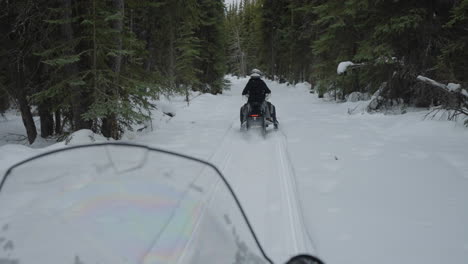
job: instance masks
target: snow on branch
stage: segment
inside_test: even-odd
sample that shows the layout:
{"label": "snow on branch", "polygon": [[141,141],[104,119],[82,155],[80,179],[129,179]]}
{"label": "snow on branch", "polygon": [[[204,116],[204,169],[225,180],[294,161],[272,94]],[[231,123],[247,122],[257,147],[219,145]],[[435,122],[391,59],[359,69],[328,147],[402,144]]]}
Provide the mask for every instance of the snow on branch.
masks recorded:
{"label": "snow on branch", "polygon": [[420,75],[416,77],[418,80],[430,85],[438,87],[446,90],[449,91],[446,85],[443,84],[429,78]]}
{"label": "snow on branch", "polygon": [[338,75],[340,75],[344,73],[349,69],[347,68],[356,68],[364,65],[363,63],[359,64],[354,63],[350,61],[343,61],[345,62],[340,62],[338,66],[337,71]]}
{"label": "snow on branch", "polygon": [[344,62],[340,62],[337,69],[337,72],[339,75],[344,73],[346,72],[348,67],[354,65],[354,63],[350,61],[346,61]]}
{"label": "snow on branch", "polygon": [[464,89],[462,89],[460,84],[449,83],[448,85],[443,84],[429,78],[420,75],[418,76],[417,77],[417,81],[418,80],[425,83],[442,89],[446,91],[447,92],[455,93],[459,93],[468,98],[468,92]]}

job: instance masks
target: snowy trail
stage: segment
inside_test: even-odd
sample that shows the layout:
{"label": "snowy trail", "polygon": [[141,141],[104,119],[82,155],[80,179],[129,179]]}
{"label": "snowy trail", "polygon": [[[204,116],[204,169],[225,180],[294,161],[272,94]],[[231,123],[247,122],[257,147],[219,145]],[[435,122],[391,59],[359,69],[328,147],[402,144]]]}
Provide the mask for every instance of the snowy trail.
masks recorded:
{"label": "snowy trail", "polygon": [[[193,102],[188,111],[182,111],[176,116],[177,122],[169,123],[157,132],[165,142],[159,142],[158,138],[151,134],[139,141],[182,152],[206,159],[216,165],[224,174],[237,194],[267,254],[276,262],[280,263],[295,254],[307,252],[313,253],[314,249],[304,225],[296,188],[296,183],[293,166],[290,161],[286,140],[284,132],[270,130],[266,138],[262,137],[260,131],[240,132],[239,127],[238,112],[240,107],[245,101],[240,95],[245,83],[245,79],[233,80],[232,90],[221,96],[210,96],[198,98]],[[197,138],[189,142],[180,140],[181,137],[189,138],[191,133]],[[198,115],[195,120],[194,115]]]}
{"label": "snowy trail", "polygon": [[[240,95],[244,85],[245,80],[241,79],[239,84],[234,81],[231,92],[227,92],[222,96],[209,96],[198,98],[193,101],[188,111],[182,111],[176,116],[177,122],[171,122],[160,128],[157,133],[165,142],[160,142],[158,138],[151,134],[139,139],[140,142],[166,148],[200,157],[213,163],[223,172],[237,194],[267,254],[277,263],[283,262],[293,255],[306,252],[313,253],[314,251],[303,222],[297,195],[294,177],[294,171],[287,152],[287,143],[282,132],[270,130],[266,138],[262,138],[260,131],[251,131],[244,133],[239,130],[238,112],[241,105],[245,102]],[[190,138],[192,133],[197,138],[192,141],[184,141],[180,138]],[[194,115],[198,115],[195,120]]]}
{"label": "snowy trail", "polygon": [[306,252],[312,253],[313,249],[311,243],[306,235],[307,231],[303,223],[296,193],[296,188],[292,168],[289,160],[283,135],[278,131],[270,131],[265,140],[258,131],[242,132],[233,128],[227,136],[231,140],[222,149],[221,153],[229,153],[232,161],[221,169],[234,188],[246,210],[256,232],[271,258],[279,263],[284,262],[289,257],[295,254]]}

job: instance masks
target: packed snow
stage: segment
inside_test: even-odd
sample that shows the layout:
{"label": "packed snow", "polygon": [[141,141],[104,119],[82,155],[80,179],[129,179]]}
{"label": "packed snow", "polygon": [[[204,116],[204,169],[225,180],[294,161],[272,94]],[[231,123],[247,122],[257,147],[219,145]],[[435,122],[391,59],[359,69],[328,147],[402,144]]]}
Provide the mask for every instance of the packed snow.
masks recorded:
{"label": "packed snow", "polygon": [[[238,195],[267,254],[277,263],[282,263],[294,254],[307,252],[318,255],[330,264],[450,263],[464,264],[468,258],[468,162],[468,130],[459,122],[425,119],[428,110],[414,109],[403,115],[368,114],[364,110],[368,101],[337,103],[325,101],[310,93],[310,85],[305,83],[294,86],[266,81],[272,92],[270,101],[276,106],[280,123],[279,131],[270,130],[264,139],[258,131],[241,132],[239,128],[239,108],[244,102],[240,94],[248,79],[228,77],[232,83],[231,90],[221,95],[201,95],[194,98],[189,106],[179,97],[161,100],[157,111],[153,113],[153,122],[126,134],[123,141],[161,148],[191,155],[214,163],[225,175]],[[14,230],[16,225],[41,224],[30,219],[22,208],[38,209],[32,205],[40,205],[53,211],[67,207],[65,200],[47,204],[47,198],[55,197],[48,184],[49,176],[42,173],[70,162],[63,156],[47,163],[43,169],[31,174],[40,185],[27,187],[27,194],[12,189],[0,195],[1,204],[0,215],[0,261],[17,261],[21,263],[31,263],[27,256],[17,255],[25,249],[16,239],[29,235],[29,244],[39,238],[55,237],[67,228],[66,223],[58,221],[54,228],[32,232]],[[78,131],[69,141],[54,144],[43,139],[32,148],[23,145],[21,117],[9,112],[4,120],[0,119],[0,174],[4,173],[9,166],[24,159],[47,151],[74,145],[104,142],[108,140],[88,131]],[[81,249],[80,241],[96,243],[93,231],[106,235],[119,221],[131,225],[131,213],[142,209],[138,207],[124,215],[117,209],[104,208],[105,212],[82,216],[83,228],[90,226],[96,228],[107,223],[109,230],[75,230],[78,240],[71,237],[63,242],[63,248]],[[191,258],[206,241],[212,241],[222,249],[221,242],[234,231],[222,229],[236,220],[189,225],[186,234],[206,233],[205,238],[185,236],[179,238],[179,248],[185,249],[183,260]],[[162,263],[173,260],[153,258],[150,243],[157,224],[149,225],[146,221],[151,218],[136,219],[145,229],[141,240],[133,245],[119,244],[118,240],[109,243],[109,249],[119,250],[125,257]],[[98,180],[85,173],[85,177],[70,182],[70,192],[76,199],[91,194],[99,195],[98,190],[111,193],[115,191],[104,176]],[[128,262],[105,253],[105,244],[99,247],[65,263],[93,263],[105,259],[118,263]],[[152,182],[142,177],[141,181],[119,179],[116,184],[129,187],[125,190],[147,194]],[[188,203],[188,208],[209,208],[209,203],[225,201],[204,196],[195,205]],[[101,161],[105,155],[96,151],[82,153],[85,159]],[[127,161],[140,155],[116,155],[117,164],[125,165]],[[153,171],[160,166],[176,166],[176,162],[156,163],[144,168]],[[225,243],[224,247],[243,248],[238,240]],[[206,186],[196,185],[193,190],[212,189],[206,181]],[[77,165],[69,165],[68,170],[87,170]],[[205,213],[201,211],[193,211],[198,220]],[[164,246],[173,246],[168,237]],[[47,250],[45,243],[36,250]],[[90,182],[99,187],[88,188]],[[222,209],[222,205],[218,204],[213,209]],[[176,115],[169,116],[163,112],[170,112]],[[243,239],[242,230],[236,229]],[[152,217],[150,212],[142,216]],[[56,254],[67,251],[55,250]],[[184,173],[191,170],[181,168]]]}

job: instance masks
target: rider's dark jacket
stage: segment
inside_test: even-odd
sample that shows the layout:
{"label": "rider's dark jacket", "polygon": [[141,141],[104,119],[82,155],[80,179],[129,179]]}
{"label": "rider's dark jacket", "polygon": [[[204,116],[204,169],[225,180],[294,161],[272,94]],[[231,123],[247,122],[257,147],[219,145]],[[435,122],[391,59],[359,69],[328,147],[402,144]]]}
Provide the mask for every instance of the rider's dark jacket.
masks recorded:
{"label": "rider's dark jacket", "polygon": [[251,78],[248,82],[242,93],[242,95],[249,95],[248,102],[263,102],[265,99],[266,95],[271,93],[271,91],[267,86],[264,81],[259,78]]}

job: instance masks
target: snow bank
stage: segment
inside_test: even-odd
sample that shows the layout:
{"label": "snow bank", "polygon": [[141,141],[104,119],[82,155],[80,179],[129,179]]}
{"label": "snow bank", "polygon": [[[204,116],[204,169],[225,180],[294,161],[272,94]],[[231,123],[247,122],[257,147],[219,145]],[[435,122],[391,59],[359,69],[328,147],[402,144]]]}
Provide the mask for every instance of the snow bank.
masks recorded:
{"label": "snow bank", "polygon": [[162,112],[167,115],[172,116],[172,117],[176,115],[177,108],[172,104],[168,102],[161,102],[157,104],[157,108]]}
{"label": "snow bank", "polygon": [[77,145],[88,144],[105,142],[109,140],[100,135],[96,134],[92,131],[87,129],[83,129],[73,133],[69,136],[65,142],[65,145],[71,145],[69,146]]}
{"label": "snow bank", "polygon": [[355,92],[353,92],[345,97],[347,97],[347,102],[352,102],[365,101],[370,100],[370,95],[367,93]]}
{"label": "snow bank", "polygon": [[298,83],[293,86],[296,90],[301,91],[309,92],[310,91],[312,86],[311,85],[310,83],[306,82],[301,82],[303,83]]}
{"label": "snow bank", "polygon": [[33,156],[41,152],[23,145],[17,144],[8,144],[0,147],[0,180],[2,179],[4,174],[8,168],[12,165],[17,163],[25,159]]}

